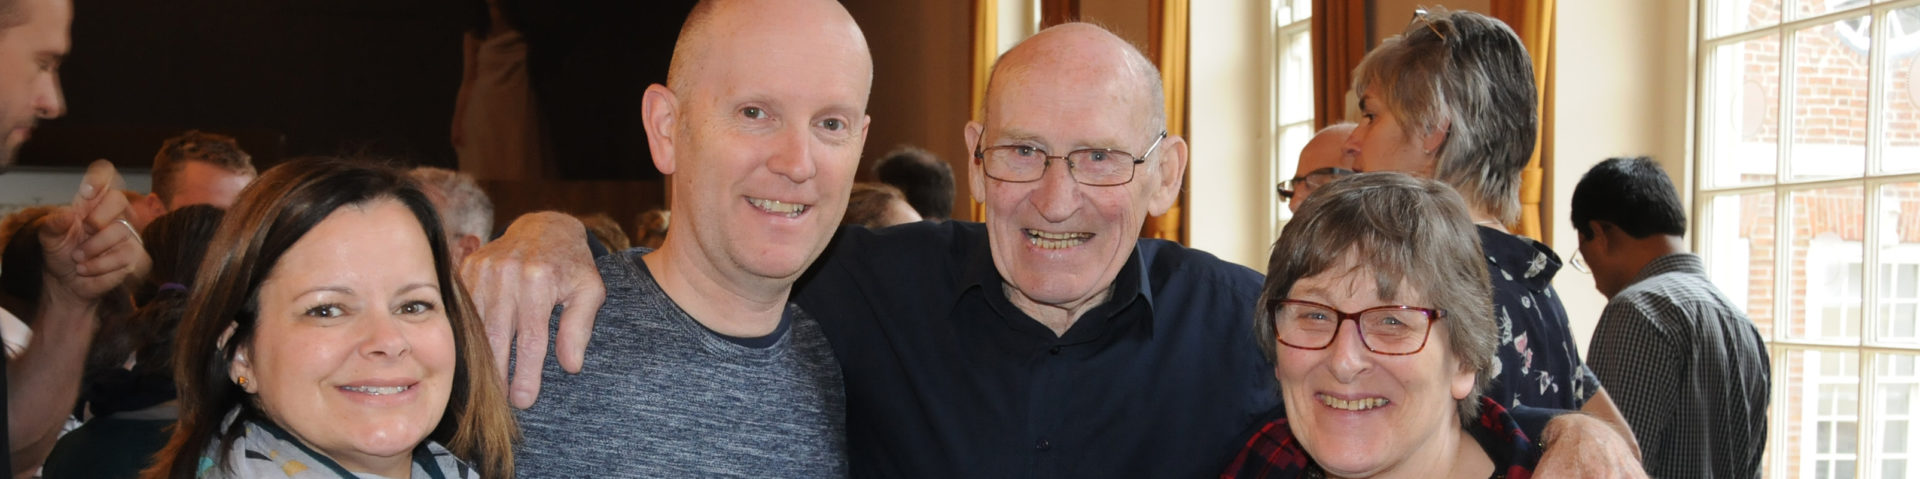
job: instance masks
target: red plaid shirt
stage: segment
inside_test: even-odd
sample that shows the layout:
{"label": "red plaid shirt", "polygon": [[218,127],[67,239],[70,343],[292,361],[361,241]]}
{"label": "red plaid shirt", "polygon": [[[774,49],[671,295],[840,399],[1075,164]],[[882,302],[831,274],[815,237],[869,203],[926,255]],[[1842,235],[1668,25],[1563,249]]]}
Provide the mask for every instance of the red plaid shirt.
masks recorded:
{"label": "red plaid shirt", "polygon": [[[1327,475],[1312,460],[1293,435],[1285,417],[1267,423],[1256,433],[1220,476],[1222,478],[1322,478]],[[1495,464],[1493,479],[1530,479],[1541,452],[1521,430],[1506,410],[1488,398],[1481,397],[1481,416],[1475,427],[1469,428],[1468,432],[1488,454]]]}

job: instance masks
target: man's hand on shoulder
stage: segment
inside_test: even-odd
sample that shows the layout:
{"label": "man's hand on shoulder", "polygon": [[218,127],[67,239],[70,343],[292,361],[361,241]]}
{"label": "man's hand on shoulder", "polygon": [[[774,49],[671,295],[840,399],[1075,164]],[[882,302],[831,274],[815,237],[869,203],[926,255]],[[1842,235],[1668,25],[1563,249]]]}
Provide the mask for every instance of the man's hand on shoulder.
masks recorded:
{"label": "man's hand on shoulder", "polygon": [[538,212],[519,217],[501,237],[470,254],[461,265],[461,277],[483,322],[500,374],[507,374],[510,349],[517,355],[509,391],[511,403],[517,408],[530,408],[538,397],[547,344],[549,324],[554,307],[563,307],[556,342],[556,357],[564,370],[577,374],[583,368],[584,354],[595,316],[605,297],[605,291],[587,243],[584,226],[572,216],[555,212]]}
{"label": "man's hand on shoulder", "polygon": [[1644,468],[1627,439],[1607,421],[1582,413],[1569,413],[1557,416],[1548,423],[1544,433],[1544,450],[1535,472],[1536,477],[1624,478],[1646,478]]}

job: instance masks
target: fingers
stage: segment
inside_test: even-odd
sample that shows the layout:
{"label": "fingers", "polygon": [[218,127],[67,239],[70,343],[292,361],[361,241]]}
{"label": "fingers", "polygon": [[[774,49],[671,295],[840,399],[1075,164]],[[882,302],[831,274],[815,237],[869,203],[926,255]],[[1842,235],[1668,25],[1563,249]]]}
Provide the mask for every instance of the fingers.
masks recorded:
{"label": "fingers", "polygon": [[142,246],[138,238],[134,233],[130,225],[124,225],[123,220],[114,220],[109,222],[110,226],[95,233],[90,236],[84,236],[77,249],[74,253],[74,260],[81,262],[101,255],[110,249],[118,246],[123,243],[133,244],[137,248]]}
{"label": "fingers", "polygon": [[462,278],[469,290],[476,312],[481,318],[498,374],[503,382],[508,379],[510,353],[513,339],[512,295],[498,288],[499,282],[488,266],[489,261],[476,255],[468,256],[462,265]]}
{"label": "fingers", "polygon": [[516,407],[523,409],[531,407],[537,399],[540,389],[543,366],[545,362],[548,337],[546,326],[551,317],[551,306],[543,311],[535,305],[542,304],[552,305],[551,301],[535,301],[531,303],[521,303],[522,311],[518,313],[519,319],[516,327],[517,341],[516,346],[517,356],[514,375],[510,388],[510,402]]}
{"label": "fingers", "polygon": [[569,215],[535,213],[515,221],[505,235],[469,255],[462,267],[478,311],[482,316],[497,363],[505,373],[510,365],[509,400],[517,408],[531,407],[537,399],[548,349],[555,305],[566,304],[563,329],[558,335],[566,348],[560,352],[562,367],[573,373],[582,369],[585,346],[596,314],[604,296],[604,288],[585,246],[584,227]]}
{"label": "fingers", "polygon": [[90,234],[105,229],[112,220],[121,218],[126,214],[127,202],[123,195],[113,194],[124,188],[124,181],[110,162],[103,160],[97,160],[90,164],[75,197],[72,207],[84,220],[85,232]]}
{"label": "fingers", "polygon": [[[43,249],[50,259],[54,258],[57,254],[68,251],[72,246],[71,242],[80,237],[72,231],[75,223],[75,216],[71,207],[61,207],[43,217],[39,235]],[[65,261],[79,261],[70,255],[58,258]]]}
{"label": "fingers", "polygon": [[97,198],[101,192],[121,188],[124,184],[112,164],[104,159],[100,159],[90,163],[87,171],[84,175],[74,200],[73,205],[77,207]]}
{"label": "fingers", "polygon": [[112,229],[126,229],[131,230],[131,225],[123,226],[119,224],[130,214],[130,204],[125,195],[119,194],[116,188],[113,194],[107,194],[95,199],[91,210],[83,210],[86,227],[85,233],[93,234]]}
{"label": "fingers", "polygon": [[[517,296],[511,299],[513,309],[503,311],[511,316],[515,345],[514,374],[509,388],[510,400],[516,407],[527,408],[533,405],[539,393],[549,340],[548,328],[551,323],[555,299],[550,287],[522,287],[501,296]],[[515,273],[510,277],[521,284],[544,285],[554,280],[550,270],[542,265],[521,263],[517,261],[506,261],[503,269]]]}
{"label": "fingers", "polygon": [[92,255],[76,267],[77,278],[82,284],[73,289],[85,297],[94,298],[120,284],[124,283],[129,276],[142,273],[146,270],[150,261],[143,248],[130,241],[110,245],[111,247],[97,255]]}
{"label": "fingers", "polygon": [[569,373],[578,373],[583,369],[585,351],[589,342],[595,318],[605,299],[604,284],[596,269],[588,268],[575,275],[573,294],[566,299],[565,308],[561,315],[556,340],[556,354],[561,367]]}

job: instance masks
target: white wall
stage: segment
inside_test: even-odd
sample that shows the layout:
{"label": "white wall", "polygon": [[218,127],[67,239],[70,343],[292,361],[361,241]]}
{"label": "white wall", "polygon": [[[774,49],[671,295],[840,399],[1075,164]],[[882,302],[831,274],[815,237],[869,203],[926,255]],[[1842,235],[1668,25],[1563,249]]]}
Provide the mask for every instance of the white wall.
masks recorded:
{"label": "white wall", "polygon": [[1268,0],[1204,0],[1191,3],[1189,128],[1190,164],[1186,180],[1189,197],[1190,244],[1224,259],[1264,271],[1277,204],[1272,191],[1272,155],[1269,113],[1272,104],[1268,76],[1270,51],[1271,7]]}
{"label": "white wall", "polygon": [[[20,207],[47,204],[70,204],[85,172],[77,169],[37,169],[14,169],[0,175],[0,215]],[[149,190],[150,176],[145,171],[131,172],[122,171],[122,175],[131,191],[145,192]]]}
{"label": "white wall", "polygon": [[[1690,150],[1687,146],[1691,56],[1691,3],[1667,0],[1618,0],[1607,2],[1559,2],[1557,8],[1557,70],[1555,126],[1548,221],[1553,229],[1553,248],[1567,261],[1577,249],[1577,237],[1567,217],[1572,191],[1581,176],[1594,165],[1608,157],[1648,155],[1665,166],[1685,200],[1691,202]],[[1556,278],[1555,285],[1569,313],[1579,345],[1584,351],[1606,300],[1595,290],[1591,276],[1566,268]]]}

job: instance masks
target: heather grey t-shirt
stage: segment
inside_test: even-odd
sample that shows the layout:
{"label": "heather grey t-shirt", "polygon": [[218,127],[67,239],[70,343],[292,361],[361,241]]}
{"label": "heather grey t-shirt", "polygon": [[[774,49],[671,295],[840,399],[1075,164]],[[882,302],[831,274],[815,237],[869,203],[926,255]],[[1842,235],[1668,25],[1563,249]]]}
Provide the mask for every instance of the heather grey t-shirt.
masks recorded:
{"label": "heather grey t-shirt", "polygon": [[817,323],[790,303],[778,329],[766,338],[727,338],[703,327],[666,296],[641,260],[644,248],[606,255],[597,261],[608,295],[596,319],[582,374],[566,374],[548,351],[540,396],[534,407],[517,413],[525,440],[517,449],[516,464],[518,477],[843,477],[848,474],[844,421],[845,400],[840,369]]}

